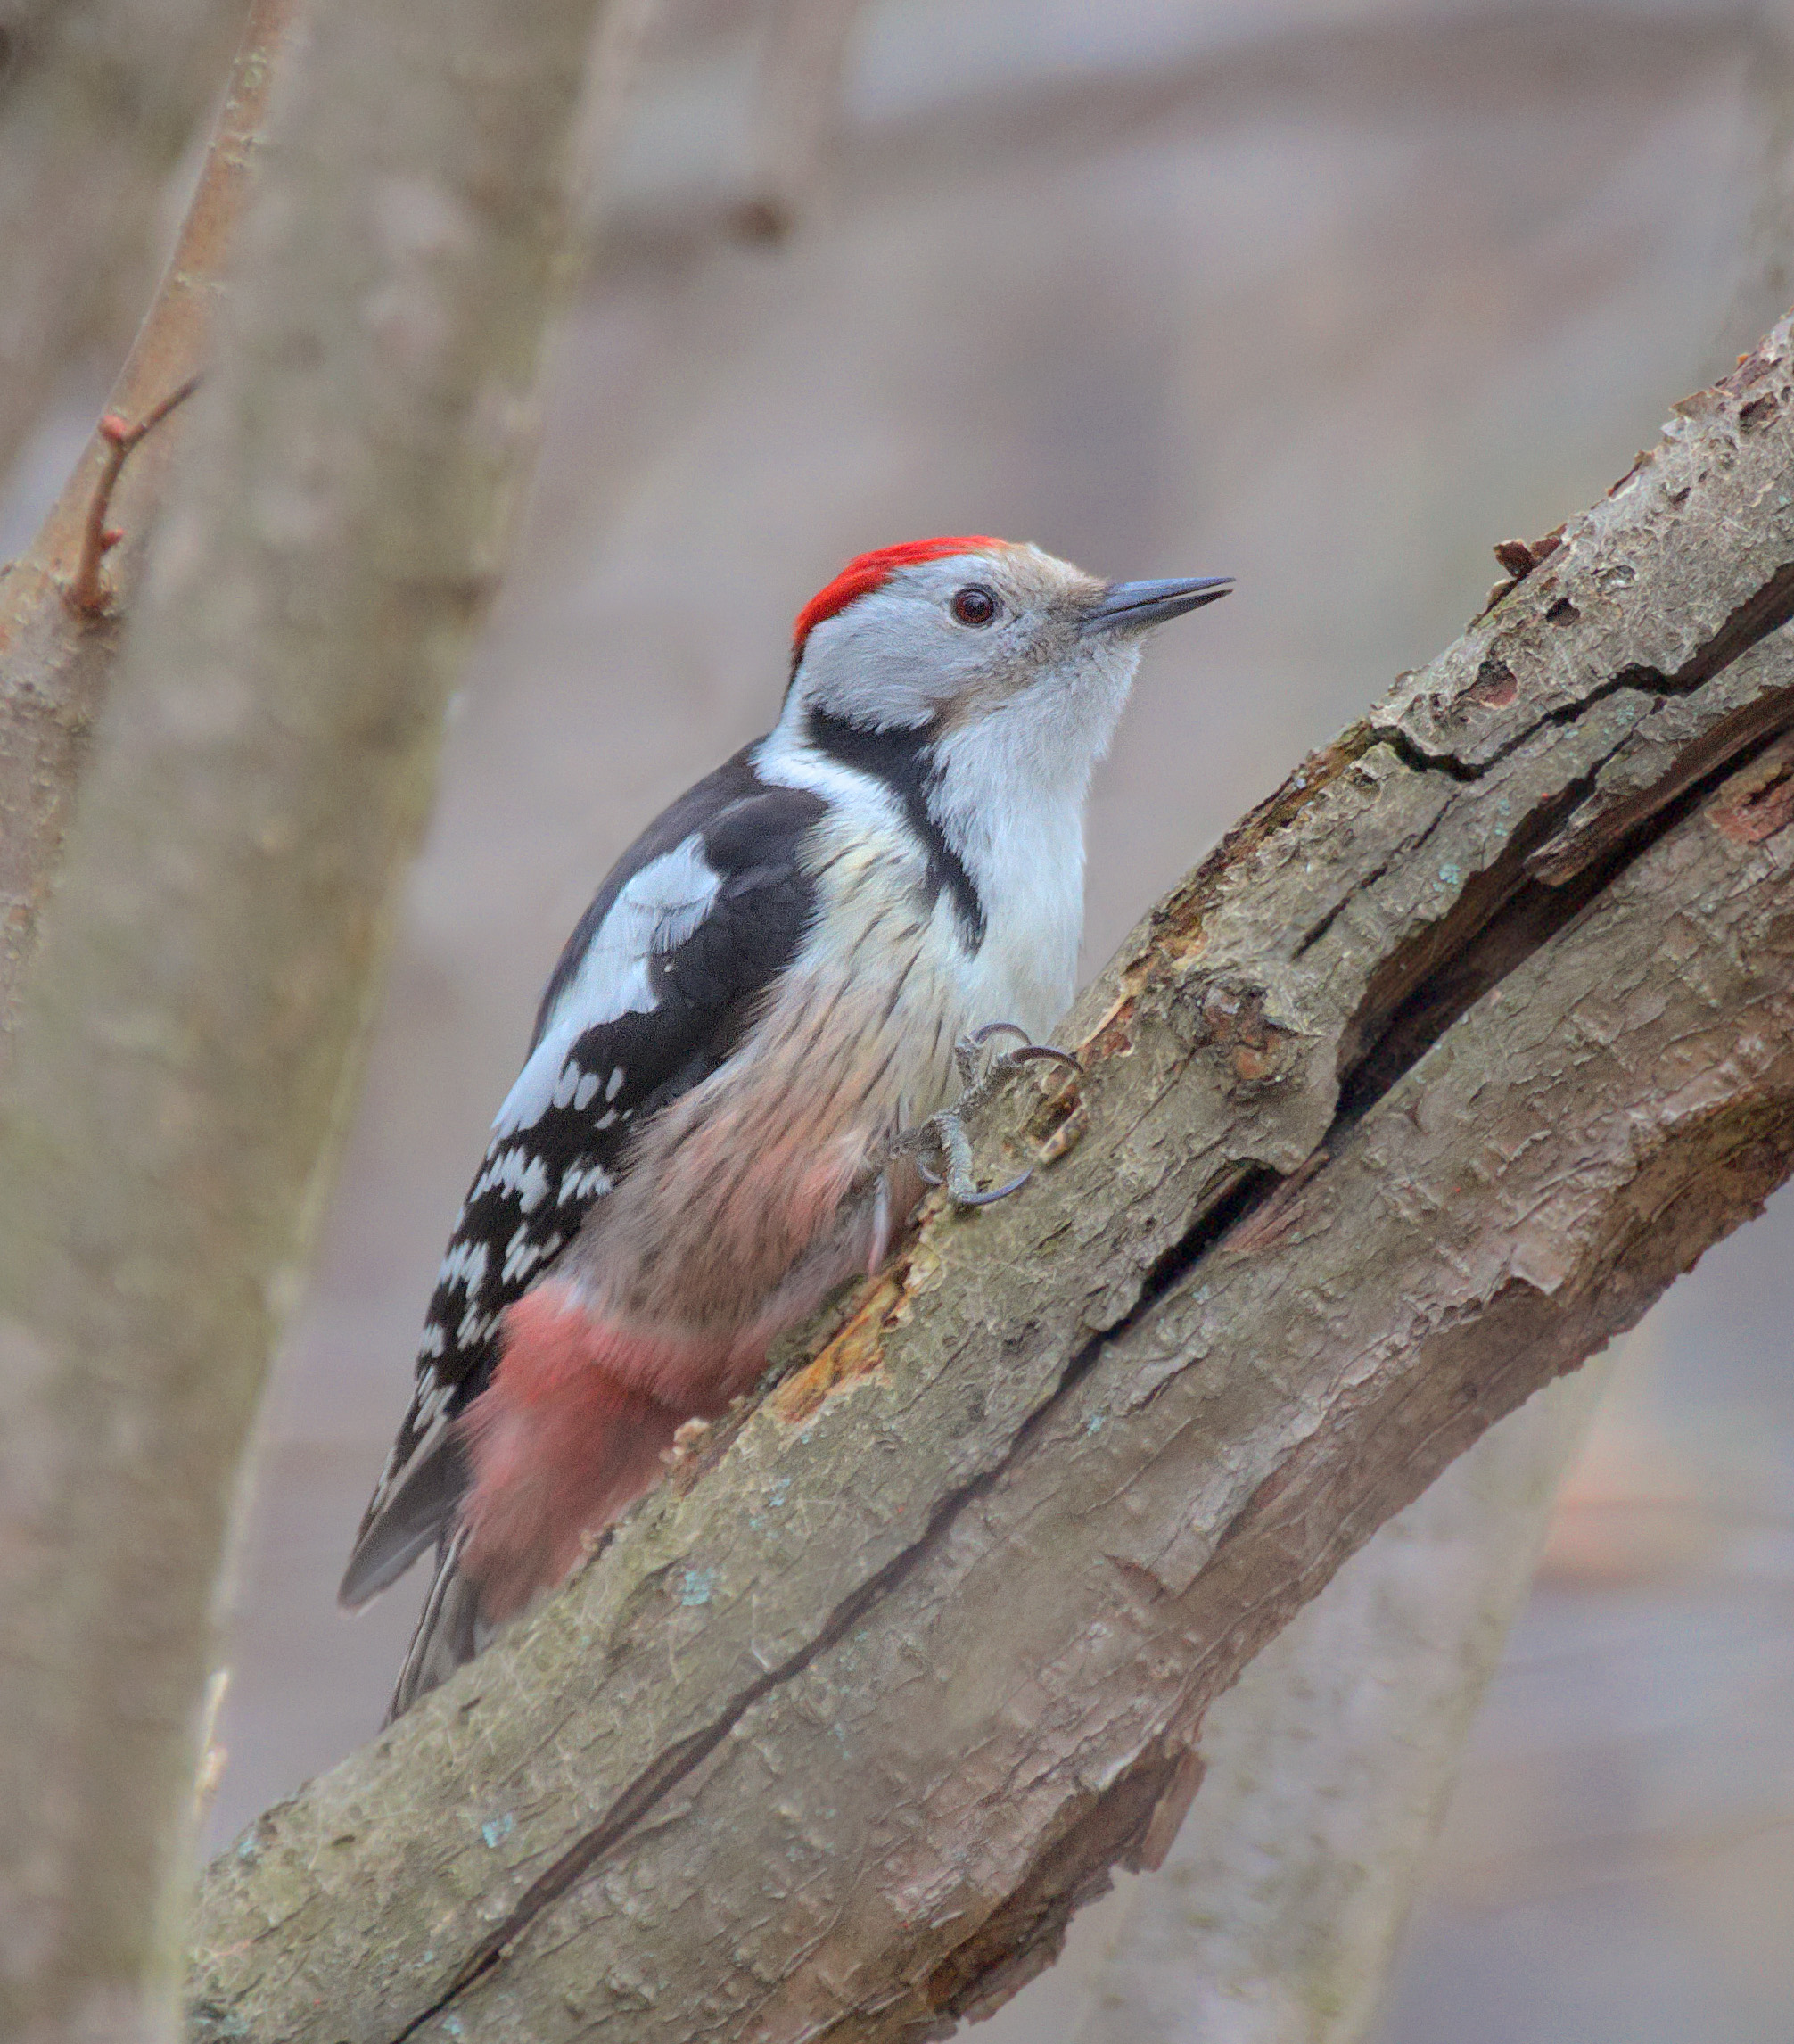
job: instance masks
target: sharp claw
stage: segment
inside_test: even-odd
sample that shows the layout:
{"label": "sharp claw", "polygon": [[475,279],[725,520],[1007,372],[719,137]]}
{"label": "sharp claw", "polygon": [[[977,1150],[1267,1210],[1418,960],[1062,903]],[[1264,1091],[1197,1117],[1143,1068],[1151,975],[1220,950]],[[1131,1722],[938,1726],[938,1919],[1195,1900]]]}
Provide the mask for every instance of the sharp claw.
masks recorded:
{"label": "sharp claw", "polygon": [[[993,1205],[1021,1189],[1034,1175],[1032,1166],[1000,1186],[981,1191],[972,1172],[972,1152],[959,1115],[986,1097],[996,1074],[1004,1067],[1031,1060],[1050,1061],[1082,1072],[1077,1057],[1057,1047],[1033,1043],[1020,1025],[992,1021],[960,1038],[954,1047],[953,1058],[966,1088],[959,1101],[901,1139],[899,1147],[915,1156],[919,1174],[930,1186],[945,1185],[953,1202],[962,1209]],[[979,1077],[979,1054],[995,1037],[1016,1037],[1019,1046],[992,1059],[989,1070]],[[944,1168],[938,1172],[923,1157],[924,1149],[932,1150]]]}
{"label": "sharp claw", "polygon": [[983,1207],[999,1201],[1022,1188],[1033,1175],[1030,1166],[1003,1186],[980,1191],[976,1191],[963,1194],[955,1191],[954,1197],[958,1204],[963,1207]]}
{"label": "sharp claw", "polygon": [[1004,1055],[1002,1062],[1014,1063],[1041,1059],[1054,1061],[1064,1065],[1074,1071],[1082,1072],[1081,1062],[1074,1054],[1054,1046],[1040,1044],[1027,1044]]}
{"label": "sharp claw", "polygon": [[1032,1047],[1032,1041],[1024,1028],[1018,1025],[998,1021],[987,1024],[971,1033],[967,1041],[982,1048],[998,1034],[1009,1034],[1018,1038],[1023,1045]]}

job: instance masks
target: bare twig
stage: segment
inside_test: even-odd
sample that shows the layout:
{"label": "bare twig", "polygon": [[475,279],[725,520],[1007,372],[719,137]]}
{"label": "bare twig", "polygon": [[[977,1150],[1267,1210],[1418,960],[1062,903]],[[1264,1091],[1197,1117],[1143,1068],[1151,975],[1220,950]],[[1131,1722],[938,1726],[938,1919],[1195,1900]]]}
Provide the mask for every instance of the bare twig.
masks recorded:
{"label": "bare twig", "polygon": [[[116,637],[70,606],[64,592],[78,576],[100,482],[115,454],[102,437],[88,448],[24,557],[0,570],[0,1051],[5,1047],[85,754],[85,737],[103,700],[117,649]],[[297,0],[253,0],[207,161],[158,293],[109,399],[108,413],[124,420],[141,416],[200,371],[226,263],[242,210],[266,103]],[[109,507],[128,535],[110,561],[111,616],[128,607],[142,566],[147,536],[182,433],[183,421],[153,436],[113,482]]]}
{"label": "bare twig", "polygon": [[128,457],[141,441],[191,396],[202,379],[196,372],[152,408],[134,426],[111,411],[103,415],[96,430],[107,450],[101,471],[95,480],[83,529],[82,548],[74,575],[63,591],[65,602],[77,613],[90,619],[106,611],[108,593],[101,569],[105,554],[124,538],[122,529],[105,523],[113,491]]}
{"label": "bare twig", "polygon": [[8,470],[62,375],[89,350],[106,371],[121,358],[154,284],[154,267],[163,254],[159,217],[165,190],[196,128],[208,120],[243,23],[246,0],[61,0],[49,5],[0,5],[4,111],[0,131],[0,475]]}

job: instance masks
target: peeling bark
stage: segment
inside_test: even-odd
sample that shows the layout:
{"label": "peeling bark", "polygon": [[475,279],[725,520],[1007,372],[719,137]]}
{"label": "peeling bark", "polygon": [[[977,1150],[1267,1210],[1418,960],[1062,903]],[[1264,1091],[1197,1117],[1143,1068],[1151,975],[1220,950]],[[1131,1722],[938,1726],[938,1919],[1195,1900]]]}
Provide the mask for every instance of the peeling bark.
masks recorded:
{"label": "peeling bark", "polygon": [[1794,345],[1785,324],[1721,386],[1682,404],[1664,441],[1509,588],[1459,642],[1297,771],[1148,916],[1067,1025],[1088,1067],[1080,1091],[1018,1076],[982,1117],[981,1156],[1057,1161],[1016,1199],[970,1219],[938,1212],[809,1363],[626,1522],[575,1584],[373,1745],[260,1819],[209,1875],[193,1987],[195,2037],[378,2041],[416,2038],[921,2039],[1001,1999],[1050,1957],[1069,1913],[1123,1864],[1159,1854],[1194,1786],[1193,1748],[1206,1705],[1350,1554],[1494,1421],[1609,1339],[1794,1169]]}

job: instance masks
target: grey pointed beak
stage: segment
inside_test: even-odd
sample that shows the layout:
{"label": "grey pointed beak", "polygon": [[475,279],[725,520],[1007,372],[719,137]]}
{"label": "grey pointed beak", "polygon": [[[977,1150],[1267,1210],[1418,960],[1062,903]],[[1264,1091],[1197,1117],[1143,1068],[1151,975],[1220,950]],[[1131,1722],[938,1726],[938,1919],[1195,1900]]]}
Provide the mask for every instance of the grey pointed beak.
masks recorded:
{"label": "grey pointed beak", "polygon": [[1082,625],[1082,635],[1090,636],[1110,631],[1130,631],[1154,626],[1224,597],[1233,586],[1231,576],[1118,582],[1110,584]]}

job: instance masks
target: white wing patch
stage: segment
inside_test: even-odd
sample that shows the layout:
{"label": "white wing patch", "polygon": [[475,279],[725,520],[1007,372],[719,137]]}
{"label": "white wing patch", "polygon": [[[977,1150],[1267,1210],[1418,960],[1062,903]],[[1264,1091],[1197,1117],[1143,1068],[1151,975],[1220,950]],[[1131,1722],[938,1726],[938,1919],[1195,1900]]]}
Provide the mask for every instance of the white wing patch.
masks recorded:
{"label": "white wing patch", "polygon": [[572,1045],[586,1031],[628,1013],[649,1013],[656,1006],[648,975],[653,960],[676,950],[702,924],[715,902],[722,881],[705,858],[702,837],[695,831],[672,850],[646,863],[625,884],[595,934],[579,967],[555,1002],[540,1039],[499,1110],[492,1128],[500,1136],[533,1127],[551,1105],[584,1107],[580,1092],[597,1083],[565,1062]]}
{"label": "white wing patch", "polygon": [[[482,1171],[468,1197],[470,1202],[496,1187],[515,1196],[521,1211],[527,1215],[542,1203],[549,1190],[547,1169],[539,1157],[521,1142],[500,1152]],[[452,1274],[445,1266],[438,1280]]]}
{"label": "white wing patch", "polygon": [[420,1436],[429,1431],[442,1413],[455,1389],[454,1382],[435,1379],[433,1375],[420,1383],[411,1415],[412,1426]]}
{"label": "white wing patch", "polygon": [[572,1199],[583,1205],[613,1190],[613,1182],[601,1164],[588,1158],[581,1158],[567,1168],[564,1174],[556,1203],[563,1206]]}
{"label": "white wing patch", "polygon": [[497,1324],[498,1315],[495,1311],[481,1312],[475,1305],[470,1302],[457,1324],[455,1337],[457,1347],[464,1348],[476,1347],[488,1338]]}
{"label": "white wing patch", "polygon": [[476,1291],[483,1282],[488,1260],[488,1249],[483,1242],[474,1240],[458,1241],[447,1253],[439,1267],[437,1281],[439,1286],[461,1281],[470,1292]]}
{"label": "white wing patch", "polygon": [[564,1237],[558,1232],[544,1240],[534,1240],[524,1224],[516,1230],[506,1248],[501,1279],[508,1286],[519,1288],[537,1265],[551,1258],[562,1246]]}

